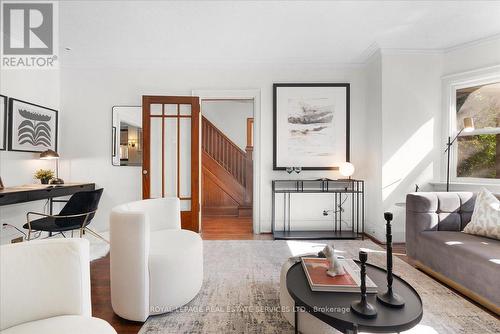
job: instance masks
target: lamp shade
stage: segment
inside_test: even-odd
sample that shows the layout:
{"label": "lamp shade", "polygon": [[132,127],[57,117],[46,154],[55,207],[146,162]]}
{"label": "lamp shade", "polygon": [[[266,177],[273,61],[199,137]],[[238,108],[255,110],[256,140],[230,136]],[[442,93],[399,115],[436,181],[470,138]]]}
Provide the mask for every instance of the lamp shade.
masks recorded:
{"label": "lamp shade", "polygon": [[352,176],[355,170],[355,169],[354,165],[349,162],[343,162],[339,167],[339,171],[344,177],[348,177]]}
{"label": "lamp shade", "polygon": [[59,157],[58,153],[50,149],[45,151],[40,154],[40,159],[47,160],[49,160],[58,159]]}
{"label": "lamp shade", "polygon": [[473,118],[469,117],[467,117],[463,119],[463,124],[464,126],[463,131],[466,132],[470,132],[474,130],[475,129],[474,122]]}

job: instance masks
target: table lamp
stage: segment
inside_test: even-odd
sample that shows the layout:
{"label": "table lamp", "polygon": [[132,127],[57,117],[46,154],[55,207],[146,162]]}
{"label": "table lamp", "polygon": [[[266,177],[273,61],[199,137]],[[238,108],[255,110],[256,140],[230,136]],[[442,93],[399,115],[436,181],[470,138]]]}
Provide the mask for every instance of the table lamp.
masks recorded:
{"label": "table lamp", "polygon": [[58,153],[50,149],[48,149],[40,154],[40,159],[45,160],[56,160],[56,178],[53,179],[48,183],[53,184],[64,184],[64,180],[63,180],[58,177],[59,161],[59,157]]}
{"label": "table lamp", "polygon": [[469,132],[474,131],[475,127],[474,126],[474,122],[473,118],[469,117],[467,117],[463,119],[463,127],[451,141],[451,139],[450,135],[448,138],[447,147],[444,152],[447,152],[447,173],[446,190],[448,193],[450,184],[449,178],[450,180],[450,155],[451,147],[457,139],[462,132]]}
{"label": "table lamp", "polygon": [[341,175],[348,178],[349,179],[351,179],[351,177],[354,173],[355,172],[355,168],[353,164],[349,162],[343,162],[345,163],[341,163],[339,167],[339,171]]}

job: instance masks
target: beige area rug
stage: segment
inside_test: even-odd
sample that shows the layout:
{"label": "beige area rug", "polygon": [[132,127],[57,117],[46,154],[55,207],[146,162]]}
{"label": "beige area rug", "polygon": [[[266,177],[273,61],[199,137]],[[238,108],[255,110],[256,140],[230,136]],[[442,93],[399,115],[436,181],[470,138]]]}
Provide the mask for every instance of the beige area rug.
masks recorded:
{"label": "beige area rug", "polygon": [[[141,334],[192,333],[293,333],[293,328],[279,312],[279,282],[281,265],[291,256],[321,250],[323,242],[254,240],[250,241],[224,241],[204,241],[204,282],[200,293],[184,308],[167,314],[150,317],[139,332]],[[394,263],[395,273],[401,276],[416,288],[424,302],[424,313],[422,321],[409,332],[423,334],[467,333],[476,334],[500,333],[500,321],[494,317],[396,257]],[[369,253],[369,262],[385,268],[385,253],[379,246],[368,240],[363,241],[334,241],[336,251],[347,257],[357,257],[360,248],[365,248]]]}

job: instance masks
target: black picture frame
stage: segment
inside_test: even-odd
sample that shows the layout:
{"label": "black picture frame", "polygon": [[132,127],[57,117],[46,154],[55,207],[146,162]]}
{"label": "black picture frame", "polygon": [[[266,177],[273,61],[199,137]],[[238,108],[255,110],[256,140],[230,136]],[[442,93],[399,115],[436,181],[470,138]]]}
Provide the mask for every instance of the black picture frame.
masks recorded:
{"label": "black picture frame", "polygon": [[[43,106],[29,102],[18,99],[13,98],[9,98],[9,113],[8,122],[9,126],[8,145],[8,150],[15,152],[23,152],[40,153],[48,149],[52,149],[57,152],[58,150],[58,110],[53,109]],[[18,102],[30,105],[34,107],[49,111],[54,113],[55,117],[55,122],[54,147],[44,147],[39,150],[29,150],[17,149],[13,148],[13,138],[14,134],[13,123],[14,102]]]}
{"label": "black picture frame", "polygon": [[116,132],[117,128],[114,126],[112,126],[112,156],[113,158],[116,157]]}
{"label": "black picture frame", "polygon": [[278,109],[277,101],[278,89],[282,87],[332,87],[345,88],[346,94],[346,108],[345,112],[346,124],[345,132],[346,136],[346,145],[345,152],[346,154],[345,161],[350,162],[350,83],[274,83],[273,86],[273,170],[286,170],[287,167],[301,167],[302,170],[338,170],[339,166],[326,166],[306,167],[298,165],[299,166],[277,166],[277,115]]}
{"label": "black picture frame", "polygon": [[7,100],[8,102],[8,97],[4,95],[0,94],[0,104],[3,105],[4,116],[0,115],[3,119],[3,128],[1,129],[3,132],[2,136],[3,140],[3,144],[0,148],[0,151],[4,151],[7,149],[7,145],[8,123],[8,116],[7,118],[8,112],[8,105]]}

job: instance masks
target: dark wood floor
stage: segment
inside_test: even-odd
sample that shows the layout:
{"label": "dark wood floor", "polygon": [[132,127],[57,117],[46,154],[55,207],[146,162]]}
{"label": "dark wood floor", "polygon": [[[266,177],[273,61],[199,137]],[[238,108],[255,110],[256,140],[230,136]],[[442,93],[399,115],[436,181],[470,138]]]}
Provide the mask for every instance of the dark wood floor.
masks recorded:
{"label": "dark wood floor", "polygon": [[[92,300],[93,316],[106,320],[112,325],[119,334],[133,334],[138,333],[143,323],[133,322],[122,319],[114,314],[111,306],[110,283],[109,255],[91,263],[91,280]],[[273,240],[272,235],[268,234],[254,235],[252,232],[252,223],[251,218],[236,218],[232,217],[212,218],[203,218],[201,237],[205,240],[243,240],[266,239]],[[393,252],[404,261],[409,263],[404,244],[395,244],[393,248]],[[377,240],[373,240],[377,243],[380,244]]]}

